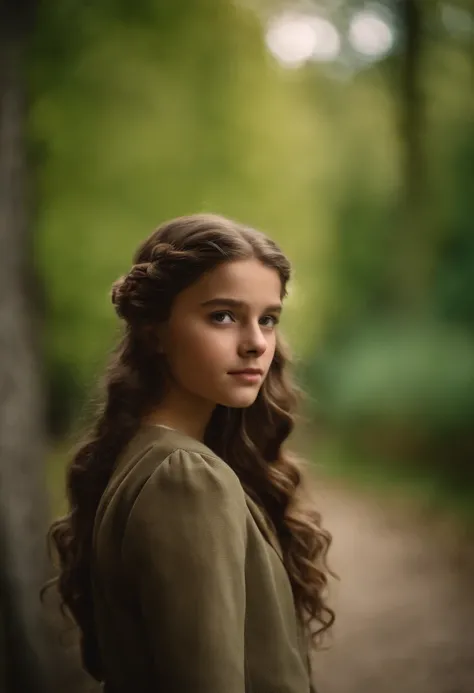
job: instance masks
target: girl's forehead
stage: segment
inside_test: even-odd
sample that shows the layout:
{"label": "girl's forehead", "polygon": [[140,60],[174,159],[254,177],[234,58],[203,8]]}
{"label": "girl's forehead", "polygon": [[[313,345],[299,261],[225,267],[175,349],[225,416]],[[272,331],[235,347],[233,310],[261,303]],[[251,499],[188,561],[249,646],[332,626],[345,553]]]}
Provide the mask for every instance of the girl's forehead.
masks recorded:
{"label": "girl's forehead", "polygon": [[183,291],[178,297],[182,303],[200,305],[204,302],[218,298],[227,298],[241,301],[250,305],[258,305],[263,304],[267,305],[280,303],[281,291],[281,282],[280,277],[276,269],[265,266],[259,260],[251,259],[222,263],[202,276],[192,285]]}
{"label": "girl's forehead", "polygon": [[276,269],[265,266],[259,260],[251,259],[224,263],[218,266],[205,275],[202,276],[195,286],[197,292],[209,298],[214,298],[210,294],[226,292],[233,292],[258,298],[262,294],[275,298],[279,297],[281,290],[281,283],[279,275]]}

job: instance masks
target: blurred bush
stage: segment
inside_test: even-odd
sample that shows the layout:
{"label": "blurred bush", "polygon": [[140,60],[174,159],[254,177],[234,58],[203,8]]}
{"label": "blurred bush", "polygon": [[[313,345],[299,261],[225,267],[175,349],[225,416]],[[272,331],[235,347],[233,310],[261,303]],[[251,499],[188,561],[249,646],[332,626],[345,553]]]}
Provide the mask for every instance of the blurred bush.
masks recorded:
{"label": "blurred bush", "polygon": [[474,354],[471,335],[439,323],[413,324],[395,324],[391,322],[371,327],[332,351],[309,371],[310,389],[318,392],[318,414],[323,416],[328,426],[337,432],[358,455],[365,453],[381,461],[390,461],[396,464],[415,463],[454,479],[459,484],[474,482],[472,421],[474,416]]}

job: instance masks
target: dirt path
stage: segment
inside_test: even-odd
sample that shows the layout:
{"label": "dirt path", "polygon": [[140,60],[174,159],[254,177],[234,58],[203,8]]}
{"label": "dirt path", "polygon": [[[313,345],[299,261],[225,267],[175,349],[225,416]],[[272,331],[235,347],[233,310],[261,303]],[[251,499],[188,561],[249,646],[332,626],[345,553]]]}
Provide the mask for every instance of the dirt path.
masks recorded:
{"label": "dirt path", "polygon": [[368,494],[355,494],[322,482],[318,500],[327,526],[334,538],[330,556],[331,567],[341,576],[340,582],[333,581],[331,602],[338,613],[331,650],[315,654],[313,666],[315,682],[322,693],[474,693],[474,567],[473,552],[467,550],[465,541],[453,541],[453,531],[425,519],[400,501],[384,501],[384,507]]}
{"label": "dirt path", "polygon": [[[417,516],[405,503],[384,500],[383,507],[369,495],[346,490],[328,482],[320,482],[318,494],[318,505],[334,538],[330,553],[330,564],[341,577],[341,582],[332,581],[331,602],[338,614],[330,651],[318,652],[314,658],[315,683],[320,693],[474,693],[474,553],[466,551],[466,545],[453,544],[450,533]],[[80,671],[74,637],[69,636],[66,660],[58,690],[74,693],[93,693],[99,689]]]}

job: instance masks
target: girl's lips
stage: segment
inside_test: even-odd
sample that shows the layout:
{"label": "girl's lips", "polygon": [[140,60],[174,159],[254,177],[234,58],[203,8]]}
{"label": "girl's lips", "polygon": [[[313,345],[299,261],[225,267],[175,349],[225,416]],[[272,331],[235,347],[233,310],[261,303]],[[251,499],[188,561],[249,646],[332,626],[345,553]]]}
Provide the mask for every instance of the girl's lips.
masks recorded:
{"label": "girl's lips", "polygon": [[256,367],[246,367],[248,368],[241,369],[237,369],[228,373],[232,374],[249,373],[262,375],[264,371],[260,368]]}
{"label": "girl's lips", "polygon": [[262,376],[261,372],[240,371],[242,372],[234,372],[229,374],[244,381],[252,383],[260,381]]}

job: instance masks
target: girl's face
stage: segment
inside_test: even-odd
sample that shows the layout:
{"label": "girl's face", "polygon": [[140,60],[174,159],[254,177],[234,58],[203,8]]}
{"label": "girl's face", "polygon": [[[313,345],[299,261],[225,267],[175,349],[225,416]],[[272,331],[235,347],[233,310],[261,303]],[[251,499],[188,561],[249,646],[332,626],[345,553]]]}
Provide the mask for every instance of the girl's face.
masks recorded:
{"label": "girl's face", "polygon": [[[247,407],[253,403],[269,370],[275,351],[277,325],[281,308],[281,283],[277,271],[267,267],[256,259],[227,262],[205,274],[195,283],[178,294],[173,303],[170,317],[160,334],[160,341],[168,363],[173,381],[171,387],[179,397],[195,401],[198,406],[213,407],[217,404],[238,408]],[[250,368],[260,370],[260,374],[252,377],[239,376],[233,373]]]}

